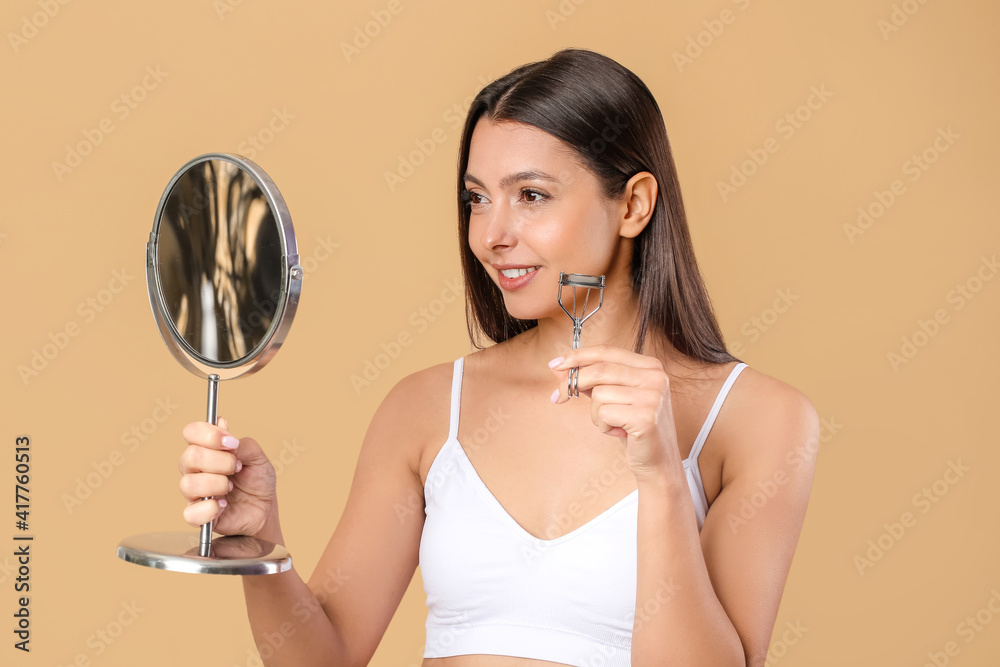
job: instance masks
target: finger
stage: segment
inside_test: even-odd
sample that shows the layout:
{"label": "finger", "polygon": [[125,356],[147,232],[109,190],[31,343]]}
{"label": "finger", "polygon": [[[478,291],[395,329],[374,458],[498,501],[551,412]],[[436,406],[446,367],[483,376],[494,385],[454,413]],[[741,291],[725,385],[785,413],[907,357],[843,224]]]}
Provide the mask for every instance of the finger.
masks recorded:
{"label": "finger", "polygon": [[[640,368],[621,364],[602,361],[598,361],[586,366],[580,367],[577,378],[577,389],[580,394],[590,395],[590,391],[596,386],[621,386],[631,388],[635,388],[650,384],[655,384],[662,371],[650,368]],[[568,388],[569,374],[572,367],[568,367],[564,370],[558,370],[561,366],[557,366],[553,371],[561,383],[559,400],[554,402],[561,403],[563,394],[568,396]]]}
{"label": "finger", "polygon": [[637,387],[607,384],[601,384],[590,389],[592,400],[598,404],[616,404],[627,405],[646,410],[653,414],[658,410],[663,401],[663,394],[657,389],[644,386]]}
{"label": "finger", "polygon": [[228,420],[222,417],[218,417],[218,422],[217,426],[228,433],[229,433],[230,429],[229,425]]}
{"label": "finger", "polygon": [[221,513],[227,503],[225,499],[205,499],[190,503],[183,511],[182,514],[185,521],[191,525],[197,527],[215,520]]}
{"label": "finger", "polygon": [[226,496],[233,488],[233,481],[224,475],[205,473],[194,473],[182,476],[179,483],[182,495],[189,501],[194,501],[213,496]]}
{"label": "finger", "polygon": [[[572,368],[561,371],[554,371],[557,378],[557,387],[550,396],[550,401],[556,404],[560,404],[570,400],[570,376]],[[590,389],[579,385],[579,374],[577,374],[577,379],[576,394],[590,396]]]}
{"label": "finger", "polygon": [[627,388],[610,385],[603,385],[593,388],[591,395],[590,415],[592,421],[602,433],[610,434],[614,430],[621,438],[626,435],[624,429],[620,428],[620,423],[608,423],[608,405],[629,405],[633,396]]}
{"label": "finger", "polygon": [[185,474],[205,472],[226,475],[232,475],[239,471],[243,464],[234,453],[227,451],[219,451],[196,445],[189,445],[182,454],[180,458],[180,471]]}
{"label": "finger", "polygon": [[[661,394],[654,389],[622,387],[610,385],[603,385],[593,388],[591,396],[591,419],[600,427],[602,423],[627,429],[630,425],[654,423],[661,403]],[[609,415],[614,415],[614,419],[609,420]]]}
{"label": "finger", "polygon": [[590,389],[592,402],[592,411],[603,404],[632,404],[636,403],[642,390],[638,388],[618,385],[605,384],[596,386]]}
{"label": "finger", "polygon": [[621,347],[603,344],[592,346],[585,346],[567,351],[562,357],[562,363],[554,365],[553,368],[562,370],[576,366],[587,366],[597,362],[606,361],[631,366],[645,368],[662,368],[662,364],[658,358],[652,356],[639,354]]}
{"label": "finger", "polygon": [[227,432],[229,431],[204,421],[187,423],[181,432],[187,444],[200,446],[218,450],[235,450],[239,444],[239,440]]}
{"label": "finger", "polygon": [[632,410],[632,406],[620,404],[604,404],[592,409],[592,419],[602,433],[616,437],[625,438],[630,434],[628,428],[631,426],[629,420]]}

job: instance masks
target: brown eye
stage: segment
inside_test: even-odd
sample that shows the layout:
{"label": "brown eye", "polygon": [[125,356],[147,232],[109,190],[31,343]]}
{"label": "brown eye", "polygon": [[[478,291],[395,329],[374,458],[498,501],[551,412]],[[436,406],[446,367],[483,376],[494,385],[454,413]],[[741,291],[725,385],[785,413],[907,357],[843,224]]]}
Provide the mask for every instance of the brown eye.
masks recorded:
{"label": "brown eye", "polygon": [[461,198],[464,203],[471,205],[477,205],[482,203],[482,197],[477,193],[467,190],[463,190],[461,194]]}
{"label": "brown eye", "polygon": [[545,199],[546,199],[546,195],[540,192],[534,190],[528,189],[523,189],[521,193],[526,202],[530,204],[539,203]]}

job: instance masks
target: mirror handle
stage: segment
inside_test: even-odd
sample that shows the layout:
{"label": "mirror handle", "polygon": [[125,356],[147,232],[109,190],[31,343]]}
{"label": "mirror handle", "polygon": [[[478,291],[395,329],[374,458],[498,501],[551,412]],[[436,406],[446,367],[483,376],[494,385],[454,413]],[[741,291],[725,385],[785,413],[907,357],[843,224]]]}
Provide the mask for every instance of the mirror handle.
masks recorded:
{"label": "mirror handle", "polygon": [[[216,374],[209,374],[208,381],[207,421],[213,425],[217,425],[218,421],[217,413],[218,411],[218,393],[220,376]],[[209,557],[211,546],[213,521],[210,521],[200,527],[199,555],[205,557]]]}

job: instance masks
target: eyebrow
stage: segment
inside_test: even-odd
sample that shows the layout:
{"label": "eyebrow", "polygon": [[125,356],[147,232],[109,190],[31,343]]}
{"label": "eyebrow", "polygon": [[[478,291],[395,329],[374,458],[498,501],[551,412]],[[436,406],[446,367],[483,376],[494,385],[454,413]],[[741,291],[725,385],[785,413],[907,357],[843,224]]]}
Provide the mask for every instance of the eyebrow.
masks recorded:
{"label": "eyebrow", "polygon": [[[501,190],[505,189],[517,182],[524,180],[537,180],[554,182],[558,182],[557,178],[544,172],[532,170],[528,170],[507,175],[501,179],[499,185]],[[477,178],[468,172],[463,176],[464,180],[475,184],[481,187],[487,187]]]}

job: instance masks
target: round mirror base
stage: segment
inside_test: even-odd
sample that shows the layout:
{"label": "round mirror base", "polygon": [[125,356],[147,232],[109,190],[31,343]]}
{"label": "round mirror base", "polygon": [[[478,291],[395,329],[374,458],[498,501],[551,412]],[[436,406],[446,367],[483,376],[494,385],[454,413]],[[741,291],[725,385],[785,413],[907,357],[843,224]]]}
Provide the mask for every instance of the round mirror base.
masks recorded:
{"label": "round mirror base", "polygon": [[279,573],[291,570],[291,558],[285,547],[250,536],[214,536],[207,555],[202,555],[199,544],[199,534],[195,532],[158,532],[136,535],[122,540],[117,549],[117,556],[127,562],[163,570],[200,574],[254,575]]}

